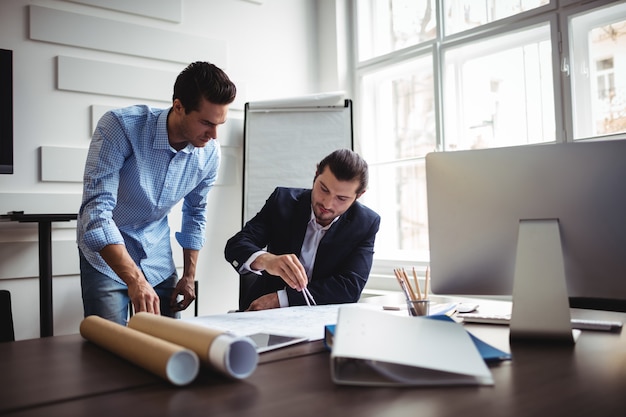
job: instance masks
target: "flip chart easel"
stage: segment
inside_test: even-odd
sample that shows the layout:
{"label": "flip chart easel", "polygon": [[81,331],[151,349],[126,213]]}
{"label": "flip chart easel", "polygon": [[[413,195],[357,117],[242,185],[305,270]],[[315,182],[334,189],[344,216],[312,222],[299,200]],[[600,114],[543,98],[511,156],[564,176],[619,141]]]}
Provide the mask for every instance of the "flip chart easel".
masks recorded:
{"label": "flip chart easel", "polygon": [[242,224],[252,218],[261,208],[276,186],[311,188],[317,164],[326,155],[339,148],[353,148],[352,101],[343,97],[343,93],[335,92],[285,99],[246,103],[244,117],[243,205]]}

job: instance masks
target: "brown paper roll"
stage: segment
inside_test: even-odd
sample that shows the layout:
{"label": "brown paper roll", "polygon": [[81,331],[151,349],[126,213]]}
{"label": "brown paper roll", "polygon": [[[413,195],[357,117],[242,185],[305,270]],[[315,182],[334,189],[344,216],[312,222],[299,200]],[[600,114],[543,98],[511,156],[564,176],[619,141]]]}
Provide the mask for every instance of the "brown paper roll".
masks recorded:
{"label": "brown paper roll", "polygon": [[199,360],[197,355],[192,351],[186,348],[110,321],[97,316],[88,316],[80,323],[80,334],[89,341],[167,380],[176,385],[185,385],[193,381],[199,372]]}
{"label": "brown paper roll", "polygon": [[197,354],[201,362],[233,378],[247,378],[255,369],[258,362],[258,355],[255,344],[250,338],[243,336],[237,336],[227,332],[163,316],[142,312],[132,316],[127,325],[131,328],[188,348]]}

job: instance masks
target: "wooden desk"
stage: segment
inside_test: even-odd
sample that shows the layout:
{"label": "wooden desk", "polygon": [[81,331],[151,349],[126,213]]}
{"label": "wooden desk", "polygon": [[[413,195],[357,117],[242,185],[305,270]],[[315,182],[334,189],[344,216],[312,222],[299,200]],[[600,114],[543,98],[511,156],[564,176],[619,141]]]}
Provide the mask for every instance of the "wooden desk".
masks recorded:
{"label": "wooden desk", "polygon": [[0,392],[0,416],[10,410],[42,406],[59,401],[142,387],[151,385],[156,386],[163,382],[160,378],[86,341],[79,335],[68,335],[26,340],[15,342],[0,343],[0,377],[2,382]]}
{"label": "wooden desk", "polygon": [[[256,417],[305,416],[478,416],[482,417],[497,416],[581,416],[624,417],[626,410],[626,333],[611,333],[584,331],[574,347],[535,345],[516,345],[512,346],[513,360],[492,368],[495,387],[394,388],[366,388],[335,385],[330,378],[328,353],[322,349],[321,341],[283,349],[283,356],[263,361],[250,377],[242,381],[232,381],[206,370],[188,387],[175,387],[72,335],[0,344],[0,368],[4,382],[0,394],[0,415],[10,411],[13,416],[122,416],[252,416]],[[471,325],[466,328],[479,337],[499,347],[508,346],[508,327]],[[601,318],[626,321],[625,313],[602,313]]]}

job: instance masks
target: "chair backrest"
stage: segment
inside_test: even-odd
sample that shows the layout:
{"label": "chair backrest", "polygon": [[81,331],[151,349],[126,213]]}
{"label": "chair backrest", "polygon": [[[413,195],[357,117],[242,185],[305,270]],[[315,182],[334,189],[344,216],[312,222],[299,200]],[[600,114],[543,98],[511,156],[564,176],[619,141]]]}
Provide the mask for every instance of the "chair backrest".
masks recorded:
{"label": "chair backrest", "polygon": [[7,290],[0,290],[0,342],[6,342],[15,340],[13,320],[12,310],[11,303],[11,293]]}
{"label": "chair backrest", "polygon": [[248,306],[249,301],[247,301],[247,294],[250,288],[254,283],[259,276],[259,275],[255,274],[251,272],[245,272],[240,274],[239,287],[239,311],[244,311]]}

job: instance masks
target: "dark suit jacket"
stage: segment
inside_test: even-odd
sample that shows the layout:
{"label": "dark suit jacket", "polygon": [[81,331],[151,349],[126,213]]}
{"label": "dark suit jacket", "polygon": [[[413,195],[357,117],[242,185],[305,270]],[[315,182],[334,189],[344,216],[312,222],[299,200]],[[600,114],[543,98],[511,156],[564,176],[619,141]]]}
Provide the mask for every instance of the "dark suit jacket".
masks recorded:
{"label": "dark suit jacket", "polygon": [[[375,236],[379,228],[380,216],[357,201],[333,224],[320,241],[308,289],[318,304],[350,303],[358,301],[369,276],[373,259]],[[279,255],[292,253],[299,256],[311,213],[311,189],[277,187],[272,193],[259,213],[246,224],[241,231],[228,240],[225,249],[225,259],[238,271],[254,252],[265,248],[268,252]],[[240,302],[240,309],[246,309],[251,302],[263,295],[286,288],[290,306],[305,305],[303,294],[288,287],[281,278],[264,272],[252,284]]]}

